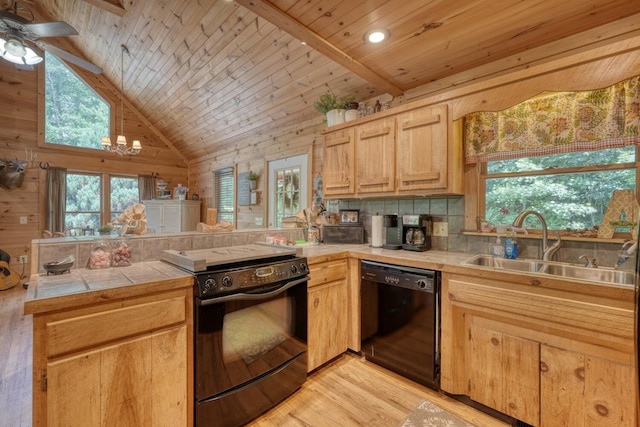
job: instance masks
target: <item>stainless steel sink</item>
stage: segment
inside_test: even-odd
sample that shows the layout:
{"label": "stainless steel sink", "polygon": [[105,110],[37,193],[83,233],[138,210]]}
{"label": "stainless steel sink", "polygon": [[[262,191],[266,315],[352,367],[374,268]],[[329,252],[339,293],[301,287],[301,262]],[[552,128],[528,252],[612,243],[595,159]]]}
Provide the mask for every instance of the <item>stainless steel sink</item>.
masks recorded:
{"label": "stainless steel sink", "polygon": [[481,254],[473,257],[463,262],[463,264],[487,267],[503,270],[541,274],[571,279],[585,280],[604,284],[623,285],[633,285],[635,282],[635,272],[621,271],[606,267],[590,268],[571,264],[538,260],[522,259],[507,259]]}

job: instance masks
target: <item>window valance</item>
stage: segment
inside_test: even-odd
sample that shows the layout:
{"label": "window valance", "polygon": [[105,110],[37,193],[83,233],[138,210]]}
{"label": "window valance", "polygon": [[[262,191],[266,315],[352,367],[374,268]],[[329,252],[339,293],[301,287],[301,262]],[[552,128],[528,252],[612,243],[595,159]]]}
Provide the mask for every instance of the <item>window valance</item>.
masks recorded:
{"label": "window valance", "polygon": [[640,75],[606,88],[591,91],[554,93],[529,100],[508,109],[497,112],[477,112],[465,116],[465,155],[466,163],[484,162],[494,160],[545,155],[558,153],[619,147],[640,143]]}

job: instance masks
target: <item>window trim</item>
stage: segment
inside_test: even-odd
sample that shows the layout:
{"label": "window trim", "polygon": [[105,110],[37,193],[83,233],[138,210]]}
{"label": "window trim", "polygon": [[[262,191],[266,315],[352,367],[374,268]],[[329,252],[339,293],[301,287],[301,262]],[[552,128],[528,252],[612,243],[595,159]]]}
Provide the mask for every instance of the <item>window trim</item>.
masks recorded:
{"label": "window trim", "polygon": [[[111,203],[111,177],[138,179],[139,175],[116,173],[98,172],[82,170],[67,170],[67,175],[86,175],[99,176],[100,180],[101,192],[100,197],[101,203],[99,215],[100,215],[100,224],[104,224],[112,222],[111,217],[112,215],[110,201]],[[66,222],[66,216],[67,212],[65,209],[65,224]]]}
{"label": "window trim", "polygon": [[[37,126],[38,130],[37,141],[37,147],[58,150],[72,153],[95,154],[102,151],[98,149],[68,146],[46,142],[45,138],[46,128],[46,117],[45,113],[46,109],[46,99],[45,92],[46,88],[45,75],[45,70],[46,64],[42,67],[36,67],[36,76],[38,93],[37,94]],[[91,84],[89,82],[78,69],[74,67],[59,57],[58,59],[62,62],[80,79],[105,101],[109,106],[109,135],[115,135],[116,108],[116,104],[107,93]]]}
{"label": "window trim", "polygon": [[[576,173],[629,169],[635,168],[636,172],[636,193],[638,198],[640,198],[640,146],[635,146],[636,157],[636,161],[625,163],[566,168],[550,169],[535,171],[499,173],[488,173],[488,162],[480,162],[472,164],[468,164],[465,170],[465,204],[465,229],[468,231],[477,231],[477,218],[484,217],[486,210],[486,183],[487,179],[526,176],[553,175]],[[527,229],[537,231],[541,231],[541,229],[531,228]]]}

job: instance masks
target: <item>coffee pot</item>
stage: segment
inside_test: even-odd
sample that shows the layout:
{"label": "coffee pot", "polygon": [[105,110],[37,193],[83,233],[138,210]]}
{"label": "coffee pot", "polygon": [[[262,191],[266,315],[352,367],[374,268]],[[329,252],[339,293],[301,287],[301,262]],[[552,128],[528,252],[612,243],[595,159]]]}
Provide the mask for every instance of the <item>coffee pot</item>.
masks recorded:
{"label": "coffee pot", "polygon": [[415,214],[410,215],[405,215],[402,217],[403,235],[403,241],[402,248],[406,250],[419,251],[423,251],[431,249],[432,219],[431,215]]}
{"label": "coffee pot", "polygon": [[407,231],[406,236],[406,241],[407,243],[412,245],[419,246],[424,244],[424,237],[425,239],[424,232],[419,228],[411,228]]}

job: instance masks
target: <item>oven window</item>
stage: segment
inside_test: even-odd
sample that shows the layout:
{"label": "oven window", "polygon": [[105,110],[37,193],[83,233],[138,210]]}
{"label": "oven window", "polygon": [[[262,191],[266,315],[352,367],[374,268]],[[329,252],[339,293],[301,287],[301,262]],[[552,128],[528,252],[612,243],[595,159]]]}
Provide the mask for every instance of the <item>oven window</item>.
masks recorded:
{"label": "oven window", "polygon": [[288,297],[270,301],[254,306],[235,311],[225,315],[223,326],[223,357],[226,363],[232,362],[242,359],[246,364],[250,364],[259,359],[293,335],[291,313],[292,298]]}

